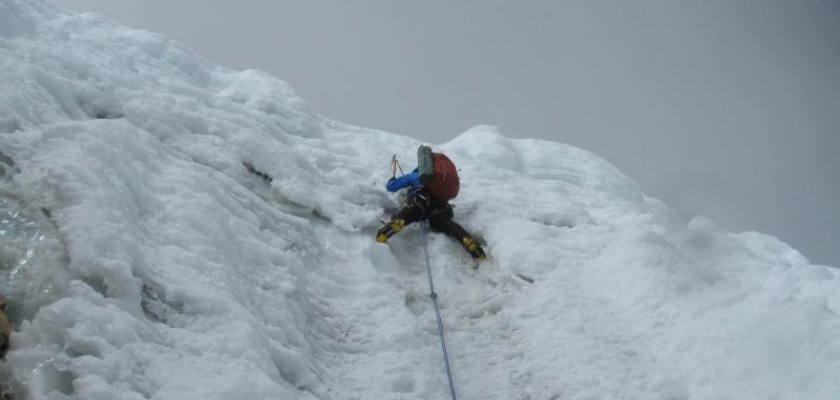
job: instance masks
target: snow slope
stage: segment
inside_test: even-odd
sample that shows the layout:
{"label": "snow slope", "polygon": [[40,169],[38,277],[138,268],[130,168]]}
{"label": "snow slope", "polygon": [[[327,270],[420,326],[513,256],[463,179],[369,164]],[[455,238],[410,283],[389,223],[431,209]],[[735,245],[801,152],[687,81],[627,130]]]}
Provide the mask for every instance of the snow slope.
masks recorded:
{"label": "snow slope", "polygon": [[[155,34],[120,27],[97,15],[68,13],[40,1],[0,0],[0,292],[11,299],[9,312],[17,327],[4,368],[7,382],[22,398],[49,399],[439,399],[447,396],[434,317],[427,295],[420,229],[411,226],[384,246],[371,240],[379,222],[399,207],[399,198],[384,191],[391,153],[410,165],[418,142],[407,137],[341,124],[313,113],[287,84],[259,71],[232,71],[211,64],[176,43]],[[557,143],[507,139],[491,126],[478,126],[435,148],[446,152],[461,168],[462,186],[455,217],[485,242],[491,259],[477,268],[454,241],[433,233],[430,248],[458,390],[461,399],[840,399],[840,279],[835,269],[814,265],[779,240],[757,233],[727,234],[703,217],[686,223],[607,162],[583,150]]]}

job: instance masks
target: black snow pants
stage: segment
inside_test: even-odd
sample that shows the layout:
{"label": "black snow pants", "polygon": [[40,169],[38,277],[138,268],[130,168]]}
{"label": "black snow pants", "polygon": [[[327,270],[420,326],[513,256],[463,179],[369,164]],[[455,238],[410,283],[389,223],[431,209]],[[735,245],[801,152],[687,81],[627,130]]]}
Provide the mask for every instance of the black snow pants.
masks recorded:
{"label": "black snow pants", "polygon": [[452,220],[454,216],[452,207],[448,202],[437,199],[431,196],[424,190],[410,197],[407,201],[407,205],[392,218],[395,219],[403,219],[406,225],[426,219],[427,219],[432,230],[443,233],[456,239],[459,243],[463,243],[464,237],[469,237],[469,233],[460,225]]}

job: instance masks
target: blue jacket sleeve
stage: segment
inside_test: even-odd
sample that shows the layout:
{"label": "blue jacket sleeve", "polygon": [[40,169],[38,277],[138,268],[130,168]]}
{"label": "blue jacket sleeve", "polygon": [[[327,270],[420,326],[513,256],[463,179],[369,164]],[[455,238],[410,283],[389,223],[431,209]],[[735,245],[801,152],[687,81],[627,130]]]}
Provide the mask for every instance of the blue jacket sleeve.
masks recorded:
{"label": "blue jacket sleeve", "polygon": [[388,181],[386,185],[386,189],[390,192],[395,192],[406,187],[411,187],[420,185],[418,169],[415,168],[412,172],[401,176],[397,178],[393,178]]}

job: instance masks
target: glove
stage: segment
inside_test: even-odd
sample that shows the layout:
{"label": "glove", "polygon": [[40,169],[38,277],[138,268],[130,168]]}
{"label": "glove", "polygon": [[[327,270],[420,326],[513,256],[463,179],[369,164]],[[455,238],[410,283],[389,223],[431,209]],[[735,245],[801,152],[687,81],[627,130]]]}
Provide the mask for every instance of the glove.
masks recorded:
{"label": "glove", "polygon": [[392,192],[395,190],[392,190],[392,185],[396,180],[396,178],[392,177],[387,182],[385,186],[388,191]]}

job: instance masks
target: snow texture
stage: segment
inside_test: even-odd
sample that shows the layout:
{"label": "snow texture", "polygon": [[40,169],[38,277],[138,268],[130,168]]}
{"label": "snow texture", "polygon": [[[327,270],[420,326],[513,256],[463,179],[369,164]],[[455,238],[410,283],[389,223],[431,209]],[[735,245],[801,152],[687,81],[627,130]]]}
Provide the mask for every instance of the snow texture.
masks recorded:
{"label": "snow texture", "polygon": [[[232,71],[211,64],[179,44],[155,34],[121,27],[97,15],[68,13],[40,1],[0,0],[0,291],[10,299],[9,313],[16,327],[11,350],[3,367],[8,387],[31,399],[440,399],[448,397],[422,256],[422,230],[410,226],[384,246],[372,240],[380,221],[399,208],[399,198],[383,190],[393,152],[410,168],[419,142],[411,138],[337,123],[312,112],[287,84],[259,71]],[[840,278],[834,268],[813,265],[784,243],[762,233],[725,233],[702,216],[686,223],[603,159],[572,146],[537,140],[510,140],[492,126],[478,126],[433,149],[446,152],[462,171],[461,195],[455,202],[456,219],[485,243],[490,259],[478,268],[455,241],[435,233],[430,236],[431,261],[445,321],[456,384],[461,399],[710,399],[840,399]]]}

